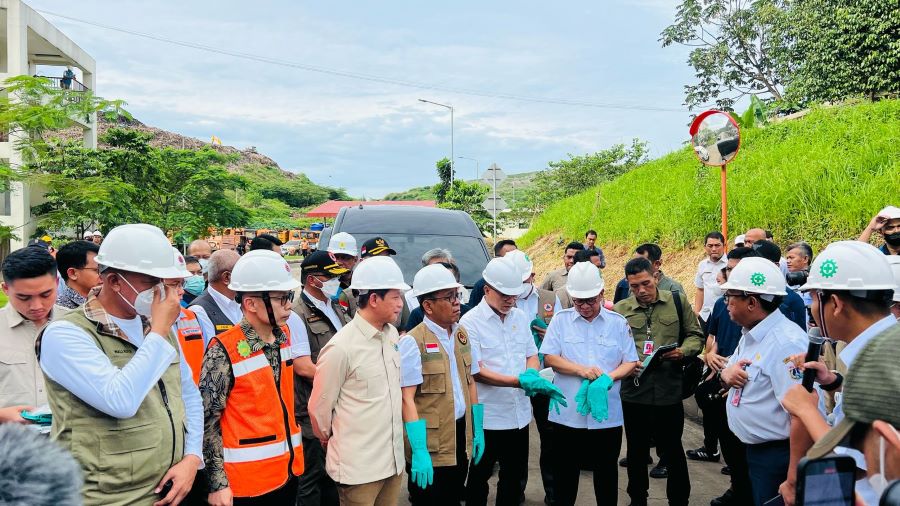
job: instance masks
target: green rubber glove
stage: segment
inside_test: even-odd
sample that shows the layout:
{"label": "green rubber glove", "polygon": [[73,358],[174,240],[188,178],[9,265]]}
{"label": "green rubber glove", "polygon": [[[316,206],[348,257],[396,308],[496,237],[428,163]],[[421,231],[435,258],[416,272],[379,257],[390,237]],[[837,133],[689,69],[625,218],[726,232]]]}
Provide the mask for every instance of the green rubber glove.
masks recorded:
{"label": "green rubber glove", "polygon": [[588,397],[588,392],[591,381],[587,379],[584,379],[575,397],[576,403],[576,409],[579,414],[584,416],[588,415],[590,408]]}
{"label": "green rubber glove", "polygon": [[551,398],[549,402],[548,411],[549,413],[549,410],[554,410],[558,415],[560,414],[559,403],[556,399],[552,398]]}
{"label": "green rubber glove", "polygon": [[[535,318],[531,323],[531,330],[536,347],[540,349],[542,342],[542,338],[537,332],[534,328],[535,326],[542,329],[547,329],[548,325],[542,318]],[[544,367],[544,356],[542,353],[538,353],[539,362],[542,368]]]}
{"label": "green rubber glove", "polygon": [[483,427],[484,411],[484,407],[481,403],[472,405],[473,440],[472,449],[472,456],[474,464],[478,464],[483,456],[485,448],[485,440]]}
{"label": "green rubber glove", "polygon": [[412,450],[411,475],[413,482],[422,489],[424,489],[433,483],[433,471],[432,460],[427,449],[426,426],[426,422],[423,418],[415,421],[405,423],[408,438]]}
{"label": "green rubber glove", "polygon": [[522,388],[528,396],[533,396],[537,394],[545,395],[555,400],[561,405],[565,407],[567,406],[566,398],[562,392],[557,386],[543,378],[539,375],[538,371],[529,368],[524,372],[519,375],[519,381]]}
{"label": "green rubber glove", "polygon": [[590,406],[590,412],[592,417],[598,422],[602,422],[608,419],[608,390],[613,386],[613,381],[608,375],[603,374],[592,382],[589,387],[587,395]]}

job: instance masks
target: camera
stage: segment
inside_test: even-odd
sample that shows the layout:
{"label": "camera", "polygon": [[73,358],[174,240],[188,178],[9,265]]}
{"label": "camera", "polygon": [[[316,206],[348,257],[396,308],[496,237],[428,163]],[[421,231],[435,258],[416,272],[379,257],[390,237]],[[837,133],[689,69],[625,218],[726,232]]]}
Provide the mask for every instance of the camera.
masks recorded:
{"label": "camera", "polygon": [[802,285],[806,283],[809,275],[809,270],[802,270],[800,271],[788,272],[785,276],[786,282],[788,286],[795,286]]}

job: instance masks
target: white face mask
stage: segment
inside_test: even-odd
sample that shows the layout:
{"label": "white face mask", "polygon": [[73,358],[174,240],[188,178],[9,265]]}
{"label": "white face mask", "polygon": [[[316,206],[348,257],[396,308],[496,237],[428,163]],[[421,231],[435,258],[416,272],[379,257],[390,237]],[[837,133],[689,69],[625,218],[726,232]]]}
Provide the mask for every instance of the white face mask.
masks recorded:
{"label": "white face mask", "polygon": [[724,294],[724,290],[720,287],[722,286],[717,284],[716,285],[709,287],[709,289],[714,298],[718,298],[722,296]]}
{"label": "white face mask", "polygon": [[126,299],[119,293],[120,297],[139,314],[146,317],[150,317],[152,312],[152,306],[154,291],[158,287],[163,295],[165,292],[165,288],[162,282],[144,291],[138,292],[128,280],[123,276],[119,276],[137,295],[133,304]]}
{"label": "white face mask", "polygon": [[209,260],[210,259],[203,258],[199,258],[198,261],[202,269],[202,273],[204,273],[204,274],[208,272]]}
{"label": "white face mask", "polygon": [[532,283],[523,283],[523,284],[526,288],[519,297],[521,299],[526,299],[531,295],[534,290],[534,284]]}
{"label": "white face mask", "polygon": [[323,282],[320,289],[327,298],[334,299],[338,297],[340,289],[340,282],[338,278],[332,278],[327,281]]}
{"label": "white face mask", "polygon": [[[889,483],[884,473],[885,464],[886,442],[884,436],[879,436],[879,472],[869,476],[856,482],[856,492],[867,506],[877,506],[883,494]],[[896,429],[892,428],[896,434]]]}

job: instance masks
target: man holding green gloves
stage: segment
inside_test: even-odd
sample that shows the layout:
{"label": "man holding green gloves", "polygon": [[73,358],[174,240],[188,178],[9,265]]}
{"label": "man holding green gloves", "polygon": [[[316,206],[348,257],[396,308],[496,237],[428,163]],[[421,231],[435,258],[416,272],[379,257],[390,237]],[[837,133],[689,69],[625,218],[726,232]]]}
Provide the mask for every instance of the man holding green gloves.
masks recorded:
{"label": "man holding green gloves", "polygon": [[470,458],[478,464],[484,452],[483,406],[479,404],[473,374],[479,373],[479,367],[472,359],[468,335],[457,323],[460,316],[460,285],[450,270],[438,263],[421,268],[414,278],[414,293],[424,313],[424,320],[399,341],[401,363],[402,413],[407,435],[406,453],[409,495],[412,505],[459,505],[463,498],[465,480]]}
{"label": "man holding green gloves", "polygon": [[484,297],[479,304],[464,315],[460,323],[467,331],[471,341],[472,357],[480,368],[475,378],[478,383],[478,397],[484,405],[484,428],[486,447],[483,459],[471,466],[466,487],[466,506],[484,506],[487,500],[489,479],[493,473],[494,464],[499,461],[500,471],[496,500],[498,506],[518,506],[526,485],[529,450],[528,426],[532,417],[531,406],[528,397],[540,394],[550,397],[551,406],[558,404],[566,407],[565,397],[557,387],[538,375],[538,351],[531,334],[531,322],[532,318],[516,307],[516,301],[524,288],[521,273],[512,262],[504,258],[495,258],[488,263],[482,274],[485,282]]}
{"label": "man holding green gloves", "polygon": [[551,321],[541,347],[545,363],[557,372],[554,381],[567,396],[574,396],[577,404],[558,410],[551,410],[549,416],[554,436],[554,448],[566,448],[567,452],[556,452],[554,469],[555,505],[570,506],[576,501],[580,469],[590,469],[592,473],[596,504],[617,504],[618,480],[617,459],[621,448],[623,416],[619,391],[621,379],[629,376],[637,366],[638,359],[628,323],[621,315],[603,308],[604,282],[598,269],[588,261],[574,264],[567,277],[566,288],[575,306],[558,312]]}

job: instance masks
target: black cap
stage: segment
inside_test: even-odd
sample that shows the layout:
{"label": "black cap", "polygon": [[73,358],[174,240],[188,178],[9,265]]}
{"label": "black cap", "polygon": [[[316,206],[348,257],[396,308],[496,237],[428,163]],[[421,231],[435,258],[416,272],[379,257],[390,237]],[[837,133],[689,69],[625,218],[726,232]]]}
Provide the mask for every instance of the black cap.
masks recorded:
{"label": "black cap", "polygon": [[51,244],[43,240],[39,239],[33,239],[28,242],[27,247],[39,247],[45,250],[49,251],[51,248]]}
{"label": "black cap", "polygon": [[390,255],[395,255],[397,254],[395,250],[391,249],[387,242],[382,237],[375,237],[365,241],[360,248],[360,256],[363,258],[379,255],[386,252]]}
{"label": "black cap", "polygon": [[301,269],[304,276],[311,274],[322,274],[334,277],[341,275],[349,271],[337,263],[334,255],[328,251],[318,250],[305,257],[301,264]]}
{"label": "black cap", "polygon": [[752,248],[759,256],[777,264],[780,262],[781,254],[781,249],[773,242],[765,240],[755,241]]}

